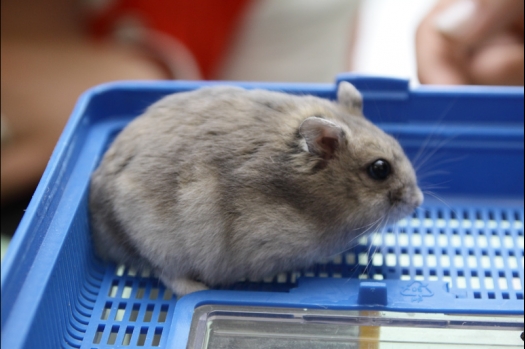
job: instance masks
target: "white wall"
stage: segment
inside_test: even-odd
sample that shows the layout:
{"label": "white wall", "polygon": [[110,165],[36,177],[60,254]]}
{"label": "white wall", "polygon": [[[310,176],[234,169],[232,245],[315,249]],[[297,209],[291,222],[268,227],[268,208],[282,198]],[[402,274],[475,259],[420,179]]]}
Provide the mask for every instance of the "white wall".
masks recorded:
{"label": "white wall", "polygon": [[[230,51],[224,62],[219,79],[224,80],[241,80],[315,82],[332,82],[335,75],[350,68],[354,71],[365,74],[409,78],[417,84],[415,53],[415,31],[422,18],[435,5],[435,0],[260,0],[255,2],[245,17],[237,33]],[[356,12],[359,7],[358,23],[352,58],[348,56]]]}
{"label": "white wall", "polygon": [[353,70],[360,73],[376,75],[409,78],[413,84],[418,84],[416,69],[415,52],[415,33],[417,26],[423,17],[435,4],[436,0],[363,0],[360,16],[356,44],[353,59]]}

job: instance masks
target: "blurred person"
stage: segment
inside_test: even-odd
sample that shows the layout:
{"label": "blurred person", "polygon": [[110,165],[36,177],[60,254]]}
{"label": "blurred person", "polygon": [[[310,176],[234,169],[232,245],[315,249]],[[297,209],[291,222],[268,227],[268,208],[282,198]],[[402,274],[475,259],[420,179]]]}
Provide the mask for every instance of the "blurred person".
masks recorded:
{"label": "blurred person", "polygon": [[440,0],[421,23],[417,31],[416,40],[416,46],[419,82],[426,84],[465,84],[488,85],[524,85],[524,0]]}
{"label": "blurred person", "polygon": [[2,123],[1,170],[1,205],[32,193],[49,159],[50,155],[79,95],[88,88],[107,81],[125,79],[165,79],[165,73],[154,64],[145,58],[143,53],[133,47],[111,44],[107,42],[93,43],[87,36],[83,27],[81,7],[78,2],[67,0],[1,0],[1,101]]}
{"label": "blurred person", "polygon": [[150,0],[82,0],[1,0],[1,104],[2,120],[1,189],[2,217],[6,206],[21,197],[27,198],[34,189],[79,95],[92,86],[114,80],[203,79],[313,82],[331,82],[336,74],[349,69],[359,0]]}
{"label": "blurred person", "polygon": [[[79,95],[90,87],[106,81],[132,79],[206,79],[308,82],[331,82],[337,73],[350,70],[359,0],[226,0],[218,2],[213,0],[82,0],[3,0],[1,4],[1,92],[2,132],[1,201],[3,205],[24,194],[31,194],[39,179],[67,119]],[[417,52],[419,76],[422,83],[451,84],[523,84],[523,0],[441,0],[420,25],[417,35]]]}

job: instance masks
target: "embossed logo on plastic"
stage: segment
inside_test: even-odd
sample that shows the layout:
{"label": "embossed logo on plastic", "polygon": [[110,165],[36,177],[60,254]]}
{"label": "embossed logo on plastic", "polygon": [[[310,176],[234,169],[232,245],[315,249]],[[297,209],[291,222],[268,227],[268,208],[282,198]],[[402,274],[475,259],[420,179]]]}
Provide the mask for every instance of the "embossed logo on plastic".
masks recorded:
{"label": "embossed logo on plastic", "polygon": [[423,297],[431,297],[434,295],[432,291],[428,288],[428,284],[425,284],[418,281],[413,282],[413,283],[402,290],[401,295],[406,296],[412,297],[411,300],[413,302],[419,302],[423,301]]}

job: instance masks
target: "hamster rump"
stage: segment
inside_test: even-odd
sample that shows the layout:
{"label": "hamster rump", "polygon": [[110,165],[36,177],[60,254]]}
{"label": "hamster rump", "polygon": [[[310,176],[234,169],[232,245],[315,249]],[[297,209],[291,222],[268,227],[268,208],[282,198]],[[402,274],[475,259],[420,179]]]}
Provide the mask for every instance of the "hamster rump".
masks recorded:
{"label": "hamster rump", "polygon": [[96,249],[103,258],[124,264],[152,268],[164,283],[179,296],[212,286],[231,284],[242,278],[259,279],[293,269],[306,267],[321,259],[342,251],[356,236],[382,224],[393,222],[412,212],[423,200],[413,168],[397,142],[363,117],[361,95],[350,83],[341,82],[338,89],[338,103],[312,96],[297,96],[276,92],[221,86],[170,95],[153,104],[145,113],[131,122],[117,137],[92,175],[89,202],[93,236]]}

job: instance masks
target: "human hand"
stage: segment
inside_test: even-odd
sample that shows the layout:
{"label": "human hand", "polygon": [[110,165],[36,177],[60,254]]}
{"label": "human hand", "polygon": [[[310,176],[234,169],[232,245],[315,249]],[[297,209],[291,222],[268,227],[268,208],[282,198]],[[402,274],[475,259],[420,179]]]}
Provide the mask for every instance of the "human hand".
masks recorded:
{"label": "human hand", "polygon": [[418,69],[418,75],[421,83],[428,84],[465,84],[488,85],[524,85],[524,0],[440,0],[434,8],[422,21],[417,31],[416,38],[416,50]]}

